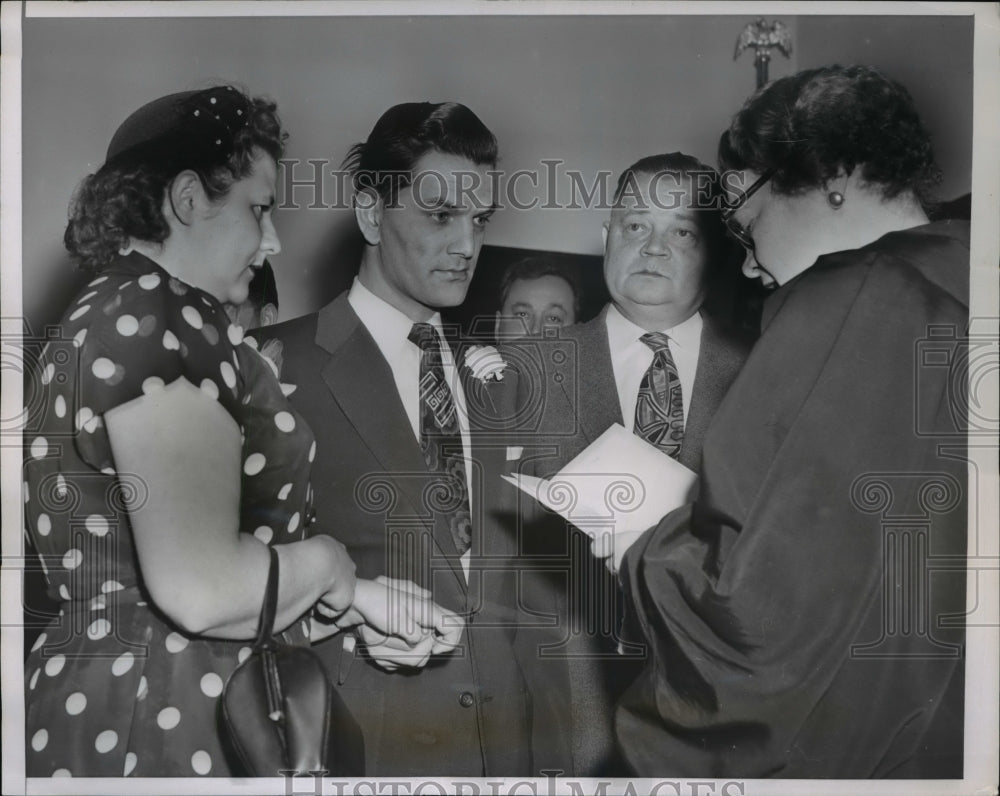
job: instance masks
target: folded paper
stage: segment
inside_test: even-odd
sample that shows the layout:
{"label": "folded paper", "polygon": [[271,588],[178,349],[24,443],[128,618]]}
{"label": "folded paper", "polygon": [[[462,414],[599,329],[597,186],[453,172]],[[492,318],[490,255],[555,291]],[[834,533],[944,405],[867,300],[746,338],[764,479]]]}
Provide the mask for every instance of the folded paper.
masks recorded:
{"label": "folded paper", "polygon": [[620,424],[614,424],[552,478],[547,479],[521,474],[501,477],[591,536],[608,531],[622,532],[643,530],[656,524],[663,516],[694,499],[699,479],[695,473],[626,429]]}

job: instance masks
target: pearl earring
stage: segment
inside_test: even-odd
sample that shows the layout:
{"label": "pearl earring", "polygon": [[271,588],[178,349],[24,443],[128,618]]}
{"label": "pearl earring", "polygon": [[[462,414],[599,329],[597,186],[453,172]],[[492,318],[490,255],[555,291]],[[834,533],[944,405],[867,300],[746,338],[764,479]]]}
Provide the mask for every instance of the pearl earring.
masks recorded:
{"label": "pearl earring", "polygon": [[833,191],[828,194],[828,202],[833,209],[838,210],[844,205],[844,197],[842,193],[835,191]]}

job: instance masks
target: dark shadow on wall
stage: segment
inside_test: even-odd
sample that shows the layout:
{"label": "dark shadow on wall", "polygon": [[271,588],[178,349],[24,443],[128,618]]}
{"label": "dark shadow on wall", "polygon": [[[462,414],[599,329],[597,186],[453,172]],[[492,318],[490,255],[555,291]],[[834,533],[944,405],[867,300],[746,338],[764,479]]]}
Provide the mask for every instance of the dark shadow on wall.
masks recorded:
{"label": "dark shadow on wall", "polygon": [[316,269],[316,277],[312,280],[312,288],[315,292],[315,302],[314,310],[326,305],[342,292],[349,289],[359,267],[365,243],[352,214],[340,218],[331,225],[322,239],[319,248],[310,256],[311,266]]}

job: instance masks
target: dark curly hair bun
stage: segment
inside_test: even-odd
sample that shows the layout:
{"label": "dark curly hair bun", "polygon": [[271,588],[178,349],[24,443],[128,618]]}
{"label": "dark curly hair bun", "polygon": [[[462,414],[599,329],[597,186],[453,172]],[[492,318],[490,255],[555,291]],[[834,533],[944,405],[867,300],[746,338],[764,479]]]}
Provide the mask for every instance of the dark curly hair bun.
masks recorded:
{"label": "dark curly hair bun", "polygon": [[841,173],[851,174],[858,167],[865,182],[878,188],[887,200],[910,191],[925,205],[931,201],[933,189],[941,179],[928,133],[918,114],[908,90],[871,66],[831,66],[808,70],[778,80],[762,88],[746,102],[720,140],[719,159],[721,169],[751,170],[760,174],[774,167],[773,188],[780,193],[794,194],[815,188],[824,188]]}

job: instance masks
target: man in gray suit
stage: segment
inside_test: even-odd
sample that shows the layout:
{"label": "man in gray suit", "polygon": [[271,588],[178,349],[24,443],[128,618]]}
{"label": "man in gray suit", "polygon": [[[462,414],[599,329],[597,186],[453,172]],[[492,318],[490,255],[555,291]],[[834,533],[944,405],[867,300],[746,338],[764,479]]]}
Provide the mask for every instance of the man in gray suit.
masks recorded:
{"label": "man in gray suit", "polygon": [[312,476],[318,517],[310,531],[332,534],[346,545],[362,578],[388,577],[414,582],[442,607],[466,619],[459,648],[440,655],[412,655],[405,644],[362,627],[357,638],[341,633],[315,648],[365,734],[365,775],[409,777],[444,775],[471,777],[537,774],[543,767],[564,767],[559,714],[546,719],[545,693],[531,694],[524,670],[532,663],[518,607],[515,539],[505,518],[499,474],[505,466],[504,445],[491,442],[477,407],[490,403],[477,397],[489,386],[473,373],[447,338],[438,310],[464,301],[494,205],[489,173],[497,163],[496,138],[470,109],[458,103],[404,103],[387,110],[364,143],[354,146],[347,160],[354,178],[356,220],[366,242],[359,273],[351,288],[316,313],[269,328],[265,336],[283,343],[283,381],[297,385],[289,399],[307,420],[316,438]]}
{"label": "man in gray suit", "polygon": [[[703,312],[709,271],[725,262],[718,174],[691,156],[675,153],[646,157],[631,166],[620,176],[609,221],[604,226],[604,274],[611,301],[596,318],[535,344],[533,353],[523,346],[511,347],[508,355],[521,363],[518,386],[521,427],[519,472],[542,477],[552,476],[615,423],[620,423],[694,471],[700,466],[702,440],[711,418],[746,357],[749,344]],[[551,583],[566,636],[562,647],[548,650],[549,661],[568,661],[573,738],[574,775],[624,774],[614,747],[611,725],[613,702],[637,672],[645,650],[629,647],[619,654],[620,594],[602,562],[591,557],[587,538],[528,500],[522,507],[522,547],[555,571]]]}

